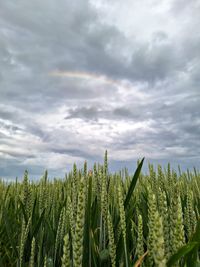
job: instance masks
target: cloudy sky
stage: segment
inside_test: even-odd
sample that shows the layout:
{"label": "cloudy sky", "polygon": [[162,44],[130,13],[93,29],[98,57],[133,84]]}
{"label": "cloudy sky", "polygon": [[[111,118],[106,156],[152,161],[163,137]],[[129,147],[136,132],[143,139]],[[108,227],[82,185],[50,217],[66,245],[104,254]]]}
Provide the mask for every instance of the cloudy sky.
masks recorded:
{"label": "cloudy sky", "polygon": [[81,0],[77,1],[61,0],[8,0],[0,0],[0,176],[8,178],[21,177],[25,169],[29,169],[30,176],[39,177],[47,167],[51,176],[62,176],[76,162],[81,165],[85,159],[90,163],[101,160],[105,150],[109,150],[110,170],[116,170],[125,165],[134,170],[136,160],[144,156],[148,160],[165,164],[169,161],[175,166],[179,164],[184,168],[199,167],[200,153],[200,22],[200,0],[142,0],[138,1],[126,0]]}

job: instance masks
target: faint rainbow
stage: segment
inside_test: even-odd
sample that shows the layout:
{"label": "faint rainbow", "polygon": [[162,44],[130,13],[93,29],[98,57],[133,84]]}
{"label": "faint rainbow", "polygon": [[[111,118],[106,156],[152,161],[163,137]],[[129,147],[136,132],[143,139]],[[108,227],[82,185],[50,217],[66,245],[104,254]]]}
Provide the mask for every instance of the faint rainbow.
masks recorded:
{"label": "faint rainbow", "polygon": [[61,77],[76,78],[80,79],[93,80],[99,81],[106,84],[112,85],[116,87],[120,87],[124,89],[128,89],[132,88],[132,86],[128,86],[123,83],[120,81],[109,78],[108,77],[104,75],[100,75],[93,73],[88,72],[84,72],[74,71],[76,72],[70,71],[52,71],[54,72],[50,72],[50,76]]}

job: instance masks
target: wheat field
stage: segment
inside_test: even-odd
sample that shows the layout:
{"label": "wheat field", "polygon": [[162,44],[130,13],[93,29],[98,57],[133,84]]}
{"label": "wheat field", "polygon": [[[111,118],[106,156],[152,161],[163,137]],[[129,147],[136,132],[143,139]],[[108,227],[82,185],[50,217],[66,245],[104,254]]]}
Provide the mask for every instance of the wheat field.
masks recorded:
{"label": "wheat field", "polygon": [[169,165],[165,166],[149,164],[148,175],[142,172],[143,159],[137,163],[135,174],[131,176],[126,168],[116,173],[110,173],[107,154],[106,150],[103,164],[95,163],[92,170],[87,170],[87,161],[81,170],[74,163],[72,171],[68,173],[64,179],[48,179],[47,170],[39,181],[30,181],[28,171],[25,171],[23,181],[8,182],[0,179],[0,266],[16,266],[20,267],[27,266],[49,267],[58,266],[66,267],[71,266],[78,267],[113,266],[138,266],[149,267],[156,266],[160,267],[169,266],[200,266],[199,258],[200,254],[200,174],[198,170],[183,172],[179,169],[177,173]]}

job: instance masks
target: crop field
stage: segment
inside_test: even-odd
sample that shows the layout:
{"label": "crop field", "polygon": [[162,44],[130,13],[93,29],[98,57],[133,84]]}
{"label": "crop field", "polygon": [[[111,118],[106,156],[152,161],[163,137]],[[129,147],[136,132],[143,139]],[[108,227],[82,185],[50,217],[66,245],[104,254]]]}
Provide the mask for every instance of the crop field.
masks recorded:
{"label": "crop field", "polygon": [[138,161],[134,175],[129,175],[127,168],[115,173],[110,173],[106,151],[103,164],[95,164],[92,170],[87,170],[87,162],[81,170],[74,164],[72,171],[68,173],[64,179],[48,179],[47,170],[39,181],[30,181],[27,170],[25,171],[23,181],[8,182],[0,180],[0,266],[16,266],[21,267],[26,266],[49,267],[58,266],[66,267],[125,266],[136,267],[140,266],[147,267],[156,266],[160,267],[169,266],[200,266],[199,258],[200,254],[200,224],[199,220],[200,208],[200,174],[198,170],[184,172],[180,170],[176,172],[169,166],[154,166],[150,164],[148,174],[144,174],[142,170],[143,160]]}

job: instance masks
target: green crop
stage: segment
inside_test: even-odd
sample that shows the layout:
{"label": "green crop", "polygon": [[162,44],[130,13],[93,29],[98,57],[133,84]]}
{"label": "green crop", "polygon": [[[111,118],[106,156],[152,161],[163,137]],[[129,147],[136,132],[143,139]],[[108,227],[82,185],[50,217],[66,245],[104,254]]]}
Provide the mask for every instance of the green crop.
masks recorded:
{"label": "green crop", "polygon": [[132,177],[126,168],[116,173],[110,173],[107,151],[106,151],[103,164],[95,163],[92,170],[88,170],[86,161],[82,169],[78,169],[75,163],[72,170],[62,179],[48,179],[48,174],[46,170],[41,180],[30,181],[28,171],[25,171],[23,181],[8,182],[0,179],[0,266],[35,267],[55,267],[63,266],[80,267],[139,266],[146,267],[183,266],[199,266],[200,248],[200,174],[196,169],[192,172],[175,172],[168,163],[166,169],[160,165],[156,167],[149,163],[149,173],[145,174],[141,172],[144,159],[138,162],[135,173]]}

